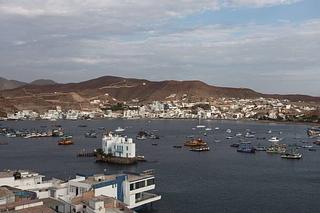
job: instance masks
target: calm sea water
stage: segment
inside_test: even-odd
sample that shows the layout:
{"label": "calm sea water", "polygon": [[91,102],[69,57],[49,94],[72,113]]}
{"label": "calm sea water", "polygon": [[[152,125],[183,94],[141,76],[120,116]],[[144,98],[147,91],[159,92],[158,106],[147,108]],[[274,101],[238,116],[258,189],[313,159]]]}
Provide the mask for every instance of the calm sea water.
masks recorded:
{"label": "calm sea water", "polygon": [[[316,152],[300,149],[303,154],[303,160],[289,160],[281,159],[279,155],[271,155],[264,152],[258,152],[254,154],[237,153],[235,149],[230,147],[231,143],[238,142],[240,138],[226,139],[226,129],[230,128],[233,134],[240,132],[244,133],[248,129],[255,131],[257,137],[266,137],[277,136],[283,138],[282,142],[290,144],[300,144],[304,141],[313,141],[306,136],[306,125],[283,124],[272,124],[252,122],[216,121],[202,121],[206,125],[213,128],[217,126],[221,129],[208,132],[208,136],[202,136],[210,145],[211,151],[200,153],[190,152],[187,148],[173,149],[172,145],[182,145],[188,135],[203,135],[197,130],[192,130],[198,121],[188,120],[94,120],[90,121],[59,121],[54,123],[62,125],[66,132],[73,135],[75,144],[71,146],[57,146],[57,138],[28,139],[0,137],[0,141],[8,141],[9,145],[0,145],[0,169],[31,169],[44,174],[48,177],[54,177],[65,178],[72,177],[77,173],[91,174],[96,173],[101,173],[106,169],[107,173],[126,171],[142,171],[148,169],[156,169],[156,193],[162,194],[162,200],[154,205],[153,210],[145,210],[145,212],[179,212],[254,213],[258,212],[265,213],[320,212],[320,149]],[[127,128],[125,134],[134,138],[139,130],[158,130],[161,140],[154,140],[136,141],[138,154],[144,155],[148,162],[130,166],[118,166],[96,163],[93,158],[77,158],[76,153],[83,149],[91,150],[100,146],[102,131],[98,131],[100,136],[96,139],[85,138],[84,133],[91,129],[98,129],[98,127],[105,127],[111,131],[119,126]],[[45,121],[9,121],[0,123],[0,125],[16,128],[39,128],[44,125],[51,127],[52,123]],[[267,145],[271,142],[253,139],[249,139],[254,144]],[[270,135],[266,133],[270,128],[274,132]],[[87,124],[84,128],[78,127],[79,124]],[[220,144],[213,141],[217,139],[221,139]],[[155,141],[159,146],[152,146]]]}

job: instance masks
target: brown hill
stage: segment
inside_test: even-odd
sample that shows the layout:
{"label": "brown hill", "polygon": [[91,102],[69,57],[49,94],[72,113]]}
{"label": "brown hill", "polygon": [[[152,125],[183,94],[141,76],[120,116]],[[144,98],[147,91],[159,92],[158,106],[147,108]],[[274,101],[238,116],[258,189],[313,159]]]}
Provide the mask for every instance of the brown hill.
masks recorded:
{"label": "brown hill", "polygon": [[10,80],[3,78],[0,77],[0,90],[3,90],[12,89],[22,86],[27,84],[24,82],[17,81],[13,80]]}
{"label": "brown hill", "polygon": [[133,99],[137,99],[141,102],[149,102],[155,100],[168,100],[184,98],[191,101],[198,101],[211,100],[223,97],[244,98],[267,97],[271,97],[283,99],[288,99],[296,101],[314,101],[319,102],[320,98],[316,97],[300,95],[267,95],[256,92],[250,89],[242,88],[237,88],[217,87],[206,84],[200,81],[150,81],[141,79],[125,78],[110,76],[106,76],[78,83],[59,84],[47,85],[27,85],[14,89],[1,91],[0,95],[4,97],[12,103],[17,109],[21,109],[27,106],[31,109],[35,108],[41,111],[54,106],[60,105],[66,108],[91,108],[90,101],[95,99],[106,100],[110,102],[125,101],[130,103]]}

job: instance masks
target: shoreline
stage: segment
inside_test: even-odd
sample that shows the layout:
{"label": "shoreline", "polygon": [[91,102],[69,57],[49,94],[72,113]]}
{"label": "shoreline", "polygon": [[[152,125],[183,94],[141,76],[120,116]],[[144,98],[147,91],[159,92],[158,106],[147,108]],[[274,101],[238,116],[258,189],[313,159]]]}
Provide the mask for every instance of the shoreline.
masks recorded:
{"label": "shoreline", "polygon": [[[96,118],[94,119],[80,119],[74,120],[66,119],[62,119],[54,121],[47,120],[43,119],[34,119],[14,120],[0,120],[0,122],[9,122],[30,121],[46,121],[54,123],[56,122],[63,121],[82,121],[103,120],[116,120],[114,119],[123,120],[154,120],[152,121],[159,120],[199,120],[196,118],[129,118],[131,119],[123,118]],[[271,123],[278,124],[286,124],[303,125],[316,126],[320,126],[320,123],[310,122],[297,121],[293,121],[265,120],[244,119],[202,119],[205,121],[223,121],[244,122],[255,122],[267,124],[273,124]]]}

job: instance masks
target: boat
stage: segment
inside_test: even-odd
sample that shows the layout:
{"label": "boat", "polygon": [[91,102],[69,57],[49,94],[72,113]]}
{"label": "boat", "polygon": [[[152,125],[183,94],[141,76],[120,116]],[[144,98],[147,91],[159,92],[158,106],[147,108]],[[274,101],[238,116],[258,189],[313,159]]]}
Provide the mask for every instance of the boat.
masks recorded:
{"label": "boat", "polygon": [[222,141],[218,139],[215,139],[214,142],[216,143],[220,143]]}
{"label": "boat", "polygon": [[268,130],[268,132],[266,133],[271,134],[272,132],[272,130]]}
{"label": "boat", "polygon": [[227,136],[226,139],[229,139],[227,140],[234,138],[231,136]]}
{"label": "boat", "polygon": [[231,147],[238,148],[240,145],[240,143],[234,143],[229,146]]}
{"label": "boat", "polygon": [[238,137],[242,136],[242,133],[238,133],[234,136]]}
{"label": "boat", "polygon": [[320,135],[320,126],[316,127],[312,127],[307,129],[307,135],[310,137],[319,137]]}
{"label": "boat", "polygon": [[72,145],[73,143],[73,141],[69,138],[64,137],[64,138],[61,139],[58,143],[58,145]]}
{"label": "boat", "polygon": [[302,154],[300,153],[296,153],[296,151],[294,150],[289,151],[291,152],[286,152],[280,156],[282,157],[280,158],[287,159],[300,159],[302,158]]}
{"label": "boat", "polygon": [[256,136],[254,134],[247,132],[245,136],[247,138],[254,138]]}
{"label": "boat", "polygon": [[255,148],[250,144],[252,143],[246,142],[242,142],[244,143],[240,143],[239,148],[238,146],[237,152],[246,153],[255,153]]}
{"label": "boat", "polygon": [[9,138],[14,138],[18,136],[14,133],[8,133],[5,135]]}
{"label": "boat", "polygon": [[304,148],[309,148],[307,149],[314,147],[311,145],[305,145],[301,147]]}
{"label": "boat", "polygon": [[203,140],[199,138],[200,139],[187,141],[184,143],[184,146],[192,147],[207,146],[207,143],[203,141]]}
{"label": "boat", "polygon": [[258,145],[259,146],[255,147],[255,150],[258,151],[265,151],[268,149],[264,146]]}
{"label": "boat", "polygon": [[79,124],[78,127],[87,127],[87,125],[83,124]]}
{"label": "boat", "polygon": [[180,145],[174,145],[173,148],[182,148],[182,146]]}
{"label": "boat", "polygon": [[97,138],[97,133],[93,130],[88,131],[90,132],[85,133],[85,137],[88,138]]}
{"label": "boat", "polygon": [[266,152],[270,154],[284,154],[286,151],[285,145],[281,145],[275,144],[271,146],[266,149]]}
{"label": "boat", "polygon": [[221,128],[219,127],[215,127],[215,130],[219,130]]}
{"label": "boat", "polygon": [[270,142],[279,142],[281,139],[277,137],[273,137],[268,140]]}
{"label": "boat", "polygon": [[316,148],[310,148],[307,150],[312,151],[317,151]]}
{"label": "boat", "polygon": [[126,130],[124,128],[119,127],[113,131],[117,132],[124,132]]}
{"label": "boat", "polygon": [[152,143],[153,146],[157,146],[159,144],[155,143]]}
{"label": "boat", "polygon": [[143,131],[139,131],[136,137],[136,139],[140,140],[144,140],[148,139],[149,134],[147,132]]}
{"label": "boat", "polygon": [[201,124],[201,117],[199,114],[198,125],[197,124],[196,128],[206,128],[206,126]]}
{"label": "boat", "polygon": [[313,142],[313,144],[318,145],[320,145],[320,141],[317,141]]}
{"label": "boat", "polygon": [[157,135],[151,133],[150,135],[149,133],[149,138],[152,139],[159,139],[161,138]]}
{"label": "boat", "polygon": [[199,152],[210,151],[210,150],[209,146],[201,146],[199,147],[194,147],[190,149],[190,151],[197,152]]}
{"label": "boat", "polygon": [[227,129],[226,132],[227,133],[229,134],[233,131],[231,129]]}
{"label": "boat", "polygon": [[206,131],[212,131],[212,128],[209,128],[209,127],[204,130]]}

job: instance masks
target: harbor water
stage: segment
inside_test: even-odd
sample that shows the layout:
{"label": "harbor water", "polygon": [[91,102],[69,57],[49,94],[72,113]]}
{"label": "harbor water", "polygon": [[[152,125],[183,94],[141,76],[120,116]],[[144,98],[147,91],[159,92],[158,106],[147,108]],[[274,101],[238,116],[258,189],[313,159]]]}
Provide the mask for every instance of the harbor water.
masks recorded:
{"label": "harbor water", "polygon": [[[0,170],[7,169],[31,169],[50,177],[54,177],[66,179],[73,177],[78,173],[86,174],[103,173],[115,173],[123,171],[130,171],[137,172],[154,168],[156,177],[156,193],[162,194],[162,200],[154,204],[152,208],[142,210],[142,212],[173,213],[177,212],[190,213],[198,212],[229,213],[301,213],[315,213],[320,211],[320,204],[318,200],[320,196],[320,147],[315,153],[301,147],[298,152],[303,154],[302,160],[293,160],[281,159],[279,155],[274,155],[263,152],[257,152],[253,154],[240,153],[229,145],[238,142],[241,137],[236,137],[235,134],[240,133],[244,134],[249,130],[255,133],[255,138],[246,138],[254,145],[270,146],[269,138],[275,136],[283,139],[281,143],[301,145],[305,142],[315,140],[307,137],[306,132],[308,125],[296,124],[284,124],[235,121],[203,121],[204,126],[211,127],[213,131],[207,131],[207,136],[203,136],[204,130],[194,129],[198,122],[194,120],[129,120],[113,119],[115,120],[67,121],[0,121],[0,127],[11,127],[15,129],[48,129],[57,124],[61,125],[67,134],[73,135],[74,145],[66,146],[57,146],[58,138],[48,137],[29,139],[0,137],[0,142],[8,142],[8,145],[0,145]],[[95,162],[94,158],[78,158],[76,154],[83,150],[91,151],[101,146],[101,139],[103,131],[101,127],[111,130],[122,127],[127,130],[123,133],[129,137],[135,138],[140,130],[152,131],[161,137],[157,140],[135,140],[138,155],[144,155],[147,160],[136,165],[128,166],[111,165]],[[188,148],[173,148],[174,145],[183,145],[189,135],[202,138],[211,147],[209,152],[190,152]],[[92,129],[98,131],[97,138],[85,138],[85,133]],[[231,133],[226,133],[227,129],[231,129]],[[230,139],[225,138],[232,135]],[[269,129],[272,133],[268,134]]]}

